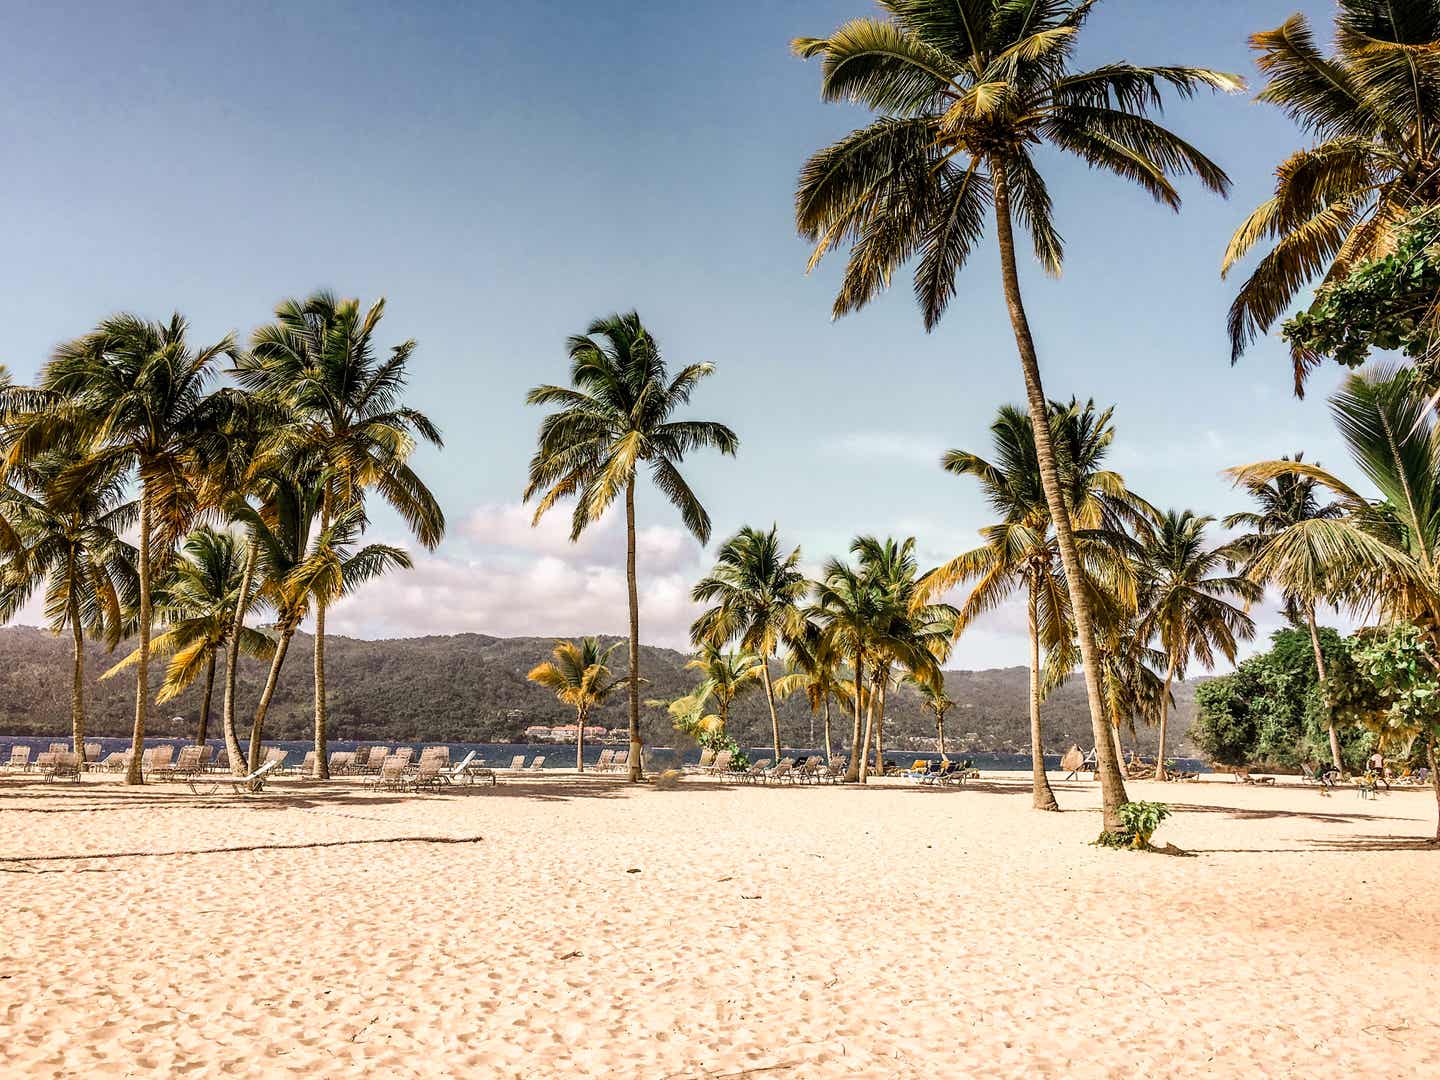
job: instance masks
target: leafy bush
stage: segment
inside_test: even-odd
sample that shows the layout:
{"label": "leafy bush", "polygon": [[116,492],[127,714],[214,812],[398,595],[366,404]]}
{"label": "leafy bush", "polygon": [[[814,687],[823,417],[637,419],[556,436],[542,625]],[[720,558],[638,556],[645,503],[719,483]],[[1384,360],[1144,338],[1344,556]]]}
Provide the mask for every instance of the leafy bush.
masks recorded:
{"label": "leafy bush", "polygon": [[1163,803],[1137,801],[1127,803],[1120,807],[1121,829],[1118,833],[1103,832],[1098,842],[1102,846],[1140,850],[1148,848],[1153,835],[1160,825],[1171,813],[1170,808]]}

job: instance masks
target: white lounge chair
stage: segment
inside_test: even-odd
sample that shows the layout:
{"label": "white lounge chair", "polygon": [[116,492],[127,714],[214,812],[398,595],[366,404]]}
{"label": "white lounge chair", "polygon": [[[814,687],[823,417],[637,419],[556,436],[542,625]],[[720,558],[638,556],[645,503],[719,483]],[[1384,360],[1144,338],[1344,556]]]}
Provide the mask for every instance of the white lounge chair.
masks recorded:
{"label": "white lounge chair", "polygon": [[261,792],[269,775],[280,767],[283,760],[273,758],[264,762],[258,769],[244,777],[223,777],[218,774],[206,774],[194,773],[185,778],[193,794],[200,795],[215,794],[224,783],[229,783],[236,795],[243,795]]}

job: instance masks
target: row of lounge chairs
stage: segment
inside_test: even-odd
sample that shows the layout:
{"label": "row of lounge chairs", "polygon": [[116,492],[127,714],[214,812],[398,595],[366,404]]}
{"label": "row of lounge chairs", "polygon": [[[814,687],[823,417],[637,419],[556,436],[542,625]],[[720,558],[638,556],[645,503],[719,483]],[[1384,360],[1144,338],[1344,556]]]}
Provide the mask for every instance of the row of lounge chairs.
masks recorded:
{"label": "row of lounge chairs", "polygon": [[898,774],[904,778],[923,785],[936,786],[963,785],[966,781],[979,778],[981,772],[974,767],[970,761],[943,761],[937,762],[926,759],[916,759],[910,769]]}

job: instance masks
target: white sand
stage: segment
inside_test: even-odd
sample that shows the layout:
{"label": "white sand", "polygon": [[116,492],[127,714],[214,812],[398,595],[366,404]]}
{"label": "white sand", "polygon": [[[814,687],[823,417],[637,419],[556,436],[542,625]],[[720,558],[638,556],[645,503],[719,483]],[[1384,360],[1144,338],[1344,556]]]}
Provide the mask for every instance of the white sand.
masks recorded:
{"label": "white sand", "polygon": [[[721,788],[693,779],[676,791],[630,790],[614,780],[558,775],[442,796],[376,795],[347,784],[282,783],[256,799],[197,798],[173,783],[135,791],[91,776],[77,787],[0,776],[0,1076],[475,1076],[480,1077],[1169,1076],[1440,1075],[1440,852],[1415,842],[1433,833],[1435,802],[1427,791],[1398,792],[1373,802],[1297,788],[1258,791],[1226,781],[1131,788],[1188,807],[1159,834],[1196,858],[1107,852],[1086,845],[1098,830],[1094,784],[1060,785],[1062,816],[1030,811],[1027,782],[989,779],[974,790]],[[469,843],[381,842],[395,837],[483,838]]]}

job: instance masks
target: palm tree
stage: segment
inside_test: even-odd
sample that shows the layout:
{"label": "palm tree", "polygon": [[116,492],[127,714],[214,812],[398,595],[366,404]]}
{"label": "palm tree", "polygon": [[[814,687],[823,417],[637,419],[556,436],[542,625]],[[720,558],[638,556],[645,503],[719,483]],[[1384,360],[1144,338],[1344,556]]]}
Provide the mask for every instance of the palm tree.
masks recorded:
{"label": "palm tree", "polygon": [[[1059,805],[1047,777],[1043,755],[1041,654],[1071,653],[1074,629],[1070,600],[1043,486],[1033,425],[1027,412],[1015,406],[1003,406],[991,428],[994,461],[964,450],[950,450],[941,461],[946,471],[978,480],[991,507],[1002,519],[982,530],[982,545],[929,572],[921,581],[921,595],[928,599],[968,582],[974,582],[955,623],[956,639],[983,614],[994,610],[1024,587],[1029,637],[1032,798],[1035,809],[1058,812]],[[1127,488],[1121,476],[1102,467],[1115,433],[1110,409],[1051,402],[1049,408],[1053,441],[1059,453],[1062,489],[1072,522],[1078,530],[1077,545],[1091,578],[1105,583],[1124,596],[1133,592],[1123,554],[1127,539],[1124,526],[1145,519],[1149,506]]]}
{"label": "palm tree", "polygon": [[63,441],[78,446],[82,461],[55,482],[62,495],[134,467],[139,475],[138,638],[135,715],[126,784],[142,784],[141,762],[150,701],[149,667],[153,618],[152,594],[156,565],[163,562],[202,510],[194,478],[206,458],[204,443],[213,437],[230,405],[228,399],[205,392],[221,355],[235,352],[231,338],[197,349],[187,342],[187,323],[178,313],[167,323],[150,322],[128,313],[107,318],[90,334],[59,346],[41,374],[39,389],[31,392],[6,391],[20,406],[10,413],[14,434],[4,463],[10,468]]}
{"label": "palm tree", "polygon": [[850,707],[852,696],[833,635],[807,619],[805,631],[799,641],[792,645],[787,662],[788,672],[774,683],[774,692],[783,698],[801,692],[810,706],[812,716],[811,743],[814,741],[813,718],[817,713],[822,715],[824,747],[827,763],[833,760],[831,717],[831,702],[838,702],[842,709]]}
{"label": "palm tree", "polygon": [[850,660],[853,679],[852,705],[853,719],[850,753],[845,782],[858,782],[868,742],[862,743],[862,712],[867,698],[865,680],[879,602],[878,590],[862,569],[837,559],[828,559],[815,588],[815,602],[810,614],[826,635],[836,656],[845,656]]}
{"label": "palm tree", "polygon": [[[1340,280],[1359,264],[1391,252],[1398,227],[1417,206],[1433,204],[1440,195],[1440,125],[1434,121],[1440,106],[1440,9],[1433,0],[1338,0],[1335,55],[1324,55],[1305,16],[1297,13],[1276,29],[1254,35],[1250,41],[1268,80],[1258,99],[1279,107],[1318,143],[1291,155],[1276,168],[1275,194],[1252,213],[1233,236],[1222,267],[1225,275],[1262,240],[1274,243],[1243,286],[1231,309],[1228,326],[1235,360],[1259,334],[1267,332],[1313,279]],[[1293,356],[1296,394],[1303,396],[1305,378],[1321,359],[1297,349]]]}
{"label": "palm tree", "polygon": [[[1139,559],[1141,579],[1138,634],[1141,640],[1157,639],[1165,655],[1166,671],[1159,706],[1156,780],[1165,781],[1165,743],[1172,680],[1183,679],[1191,658],[1211,669],[1217,653],[1234,664],[1239,641],[1253,639],[1256,625],[1244,609],[1263,596],[1263,589],[1247,577],[1222,571],[1233,565],[1233,552],[1207,547],[1205,533],[1214,518],[1186,512],[1168,511],[1143,538],[1143,551]],[[1244,602],[1245,608],[1230,602],[1231,596]]]}
{"label": "palm tree", "polygon": [[643,778],[640,732],[639,612],[636,561],[635,494],[638,464],[645,462],[659,491],[677,508],[686,527],[703,545],[712,532],[709,515],[678,469],[687,452],[711,446],[733,456],[739,441],[730,428],[714,421],[672,420],[672,414],[687,402],[697,385],[715,370],[708,362],[688,365],[671,379],[658,344],[634,311],[594,321],[583,335],[572,337],[567,346],[571,364],[571,386],[540,385],[528,392],[528,404],[558,407],[541,424],[523,500],[537,499],[535,523],[560,500],[575,497],[570,538],[574,541],[623,493],[626,519],[629,620],[629,779],[637,783]]}
{"label": "palm tree", "polygon": [[[1323,686],[1327,675],[1317,627],[1316,608],[1327,591],[1321,575],[1323,568],[1312,556],[1316,553],[1306,544],[1290,550],[1301,557],[1295,561],[1282,560],[1272,566],[1270,578],[1256,578],[1252,570],[1256,562],[1269,551],[1272,543],[1283,549],[1288,546],[1288,529],[1304,530],[1307,522],[1335,520],[1345,513],[1339,503],[1323,501],[1318,482],[1307,476],[1284,473],[1263,482],[1253,482],[1245,485],[1260,509],[1228,515],[1222,523],[1229,529],[1244,528],[1252,531],[1232,541],[1230,547],[1245,559],[1246,572],[1260,585],[1271,583],[1280,587],[1286,616],[1295,625],[1306,625],[1310,634],[1319,683]],[[1338,734],[1332,716],[1326,719],[1333,765],[1343,769]],[[1293,462],[1303,462],[1303,452],[1296,452]]]}
{"label": "palm tree", "polygon": [[[237,543],[232,535],[204,526],[188,536],[170,576],[157,591],[157,612],[168,629],[152,641],[152,654],[170,658],[165,679],[156,700],[160,704],[180,696],[203,672],[205,681],[195,739],[197,746],[207,741],[217,662],[235,627],[243,565],[249,560],[247,545]],[[274,642],[260,631],[244,627],[242,612],[239,650],[256,659],[269,660],[274,652]],[[132,653],[102,676],[107,679],[138,662],[138,653]]]}
{"label": "palm tree", "polygon": [[946,713],[958,703],[949,697],[942,682],[939,685],[922,680],[912,680],[920,695],[922,706],[932,713],[935,719],[937,734],[937,742],[942,761],[947,761],[944,727],[944,720]]}
{"label": "palm tree", "polygon": [[559,701],[576,709],[577,741],[577,773],[584,771],[584,733],[591,711],[604,704],[610,695],[626,683],[629,678],[613,679],[608,665],[610,658],[619,647],[618,643],[605,649],[595,637],[586,637],[576,641],[557,641],[550,660],[539,664],[528,673],[528,679],[553,691]]}
{"label": "palm tree", "polygon": [[[753,654],[737,651],[723,651],[712,644],[703,644],[697,654],[685,666],[699,672],[702,677],[700,684],[689,694],[670,702],[667,707],[678,729],[716,747],[730,742],[728,728],[731,709],[736,699],[745,693],[763,685],[764,660]],[[707,714],[705,710],[713,704],[715,712]]]}
{"label": "palm tree", "polygon": [[[1249,487],[1285,476],[1308,478],[1335,495],[1340,517],[1303,519],[1274,534],[1247,566],[1252,579],[1281,581],[1284,588],[1306,579],[1320,583],[1320,599],[1366,613],[1375,612],[1385,621],[1410,622],[1424,630],[1433,648],[1440,644],[1440,431],[1426,394],[1416,384],[1412,370],[1381,362],[1348,377],[1331,399],[1331,411],[1356,467],[1381,494],[1376,502],[1319,465],[1287,460],[1260,462],[1228,470],[1235,481]],[[1440,800],[1440,775],[1436,776],[1436,795]]]}
{"label": "palm tree", "polygon": [[721,547],[714,570],[691,590],[693,602],[714,604],[694,621],[690,631],[693,642],[721,647],[733,641],[738,643],[741,651],[759,656],[771,723],[775,760],[780,760],[781,744],[774,690],[768,663],[780,646],[798,642],[807,627],[801,605],[811,587],[799,568],[801,554],[798,546],[787,555],[782,550],[775,525],[768,533],[746,526]]}
{"label": "palm tree", "polygon": [[68,628],[73,638],[72,727],[73,747],[83,763],[86,722],[84,644],[86,636],[104,641],[112,650],[122,637],[125,611],[133,607],[137,597],[136,552],[119,538],[138,519],[138,505],[126,498],[123,472],[117,468],[107,476],[93,475],[88,485],[59,494],[56,483],[73,464],[62,452],[48,452],[12,468],[0,487],[0,521],[8,538],[0,568],[0,623],[7,622],[41,585],[45,586],[45,615],[56,634]]}
{"label": "palm tree", "polygon": [[[319,292],[304,300],[285,300],[275,309],[275,322],[253,332],[250,351],[239,358],[234,374],[244,388],[285,404],[296,417],[295,437],[321,475],[320,528],[322,535],[344,514],[362,532],[368,522],[363,508],[367,490],[377,490],[427,549],[434,549],[444,536],[445,518],[437,500],[408,464],[419,438],[441,447],[441,434],[427,416],[403,403],[408,364],[417,346],[411,339],[380,355],[374,340],[386,304],[382,298],[362,313],[359,302]],[[329,601],[324,593],[316,595],[314,658],[316,778],[328,777],[325,669],[325,618]]]}
{"label": "palm tree", "polygon": [[1081,561],[1064,503],[1036,350],[1021,294],[1015,251],[1014,218],[1029,230],[1041,266],[1057,275],[1064,258],[1047,187],[1031,153],[1046,144],[1139,185],[1159,202],[1178,209],[1181,199],[1170,178],[1191,173],[1212,191],[1226,192],[1230,181],[1216,163],[1151,118],[1167,87],[1186,97],[1203,88],[1232,91],[1244,86],[1238,77],[1200,68],[1140,67],[1117,62],[1084,72],[1070,69],[1080,30],[1097,0],[879,0],[889,19],[852,19],[828,38],[796,40],[794,50],[803,57],[823,57],[822,94],[828,100],[857,102],[881,114],[876,121],[815,154],[804,167],[796,195],[796,221],[803,236],[815,243],[812,266],[837,244],[851,243],[851,256],[834,310],[836,317],[861,308],[887,287],[898,267],[918,255],[914,286],[927,329],[936,327],[955,293],[955,280],[983,235],[986,213],[994,211],[1003,288],[1024,375],[1044,486],[1070,591],[1099,757],[1107,831],[1119,829],[1118,809],[1126,800],[1123,778],[1108,745],[1091,608],[1082,583]]}

